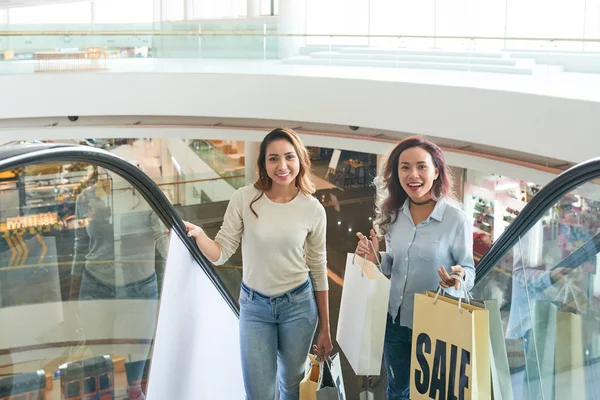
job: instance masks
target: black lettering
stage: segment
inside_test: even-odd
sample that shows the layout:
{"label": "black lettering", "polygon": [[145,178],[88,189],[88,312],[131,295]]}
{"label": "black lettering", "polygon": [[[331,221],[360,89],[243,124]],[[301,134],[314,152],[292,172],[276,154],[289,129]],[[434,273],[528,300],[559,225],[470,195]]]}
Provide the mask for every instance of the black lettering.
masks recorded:
{"label": "black lettering", "polygon": [[469,388],[469,378],[466,374],[467,365],[470,365],[470,352],[462,348],[461,357],[460,377],[459,384],[459,395],[458,400],[465,400],[465,388]]}
{"label": "black lettering", "polygon": [[429,366],[426,359],[424,355],[425,353],[430,354],[431,352],[431,340],[428,335],[424,333],[420,333],[417,338],[416,343],[416,358],[421,369],[422,370],[416,369],[415,374],[415,386],[417,390],[420,394],[425,394],[429,387],[429,381],[430,377]]}
{"label": "black lettering", "polygon": [[457,364],[457,355],[458,349],[456,345],[451,345],[450,365],[449,374],[447,400],[458,400],[458,399],[455,393],[456,374],[458,365]]}
{"label": "black lettering", "polygon": [[[429,398],[434,399],[445,400],[446,396],[446,343],[437,339],[434,356],[432,377],[430,385]],[[436,396],[439,391],[439,398]]]}
{"label": "black lettering", "polygon": [[340,400],[344,400],[344,395],[341,391],[341,380],[339,375],[336,379],[336,386],[338,393],[338,399]]}

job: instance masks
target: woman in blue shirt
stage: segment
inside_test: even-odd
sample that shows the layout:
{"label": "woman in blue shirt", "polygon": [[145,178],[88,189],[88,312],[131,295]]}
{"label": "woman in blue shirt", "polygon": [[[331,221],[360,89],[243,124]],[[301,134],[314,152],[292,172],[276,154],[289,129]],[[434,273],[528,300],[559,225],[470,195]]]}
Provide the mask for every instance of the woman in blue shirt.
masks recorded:
{"label": "woman in blue shirt", "polygon": [[[369,239],[358,232],[359,241],[356,253],[372,262],[380,262],[384,274],[391,275],[391,284],[384,350],[388,379],[387,395],[389,400],[409,400],[410,368],[414,294],[436,289],[439,284],[455,295],[459,295],[458,289],[461,282],[450,275],[460,275],[469,289],[474,285],[475,272],[472,251],[472,228],[464,212],[450,200],[452,180],[441,149],[434,143],[419,137],[409,137],[400,142],[390,154],[381,174],[377,178],[376,215]],[[378,238],[384,236],[386,243],[386,251],[380,254]]]}

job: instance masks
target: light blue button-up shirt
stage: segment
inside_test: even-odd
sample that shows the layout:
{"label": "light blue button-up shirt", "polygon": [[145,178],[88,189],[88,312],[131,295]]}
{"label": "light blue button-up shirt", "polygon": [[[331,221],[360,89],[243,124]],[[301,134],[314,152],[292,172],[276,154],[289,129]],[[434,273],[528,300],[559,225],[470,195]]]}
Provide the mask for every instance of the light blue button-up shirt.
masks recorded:
{"label": "light blue button-up shirt", "polygon": [[[407,199],[401,209],[398,217],[386,235],[386,252],[382,252],[381,266],[384,274],[391,275],[391,287],[388,310],[394,321],[400,316],[400,325],[412,328],[413,322],[414,294],[438,289],[440,278],[436,270],[443,265],[450,273],[450,266],[461,265],[466,273],[465,279],[467,287],[471,289],[474,283],[475,272],[472,248],[473,244],[472,228],[464,212],[443,198],[435,204],[433,211],[427,219],[415,226],[409,210],[409,200]],[[452,288],[447,293],[456,296],[460,294]]]}

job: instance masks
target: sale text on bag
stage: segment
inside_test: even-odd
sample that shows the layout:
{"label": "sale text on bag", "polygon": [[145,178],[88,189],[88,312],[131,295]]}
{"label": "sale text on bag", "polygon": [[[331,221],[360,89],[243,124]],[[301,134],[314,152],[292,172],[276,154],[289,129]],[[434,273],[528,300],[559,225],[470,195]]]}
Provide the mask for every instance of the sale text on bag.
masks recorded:
{"label": "sale text on bag", "polygon": [[[465,349],[459,349],[456,345],[452,344],[450,346],[445,342],[439,339],[435,341],[435,347],[432,349],[432,341],[429,335],[425,333],[421,333],[417,336],[416,343],[416,357],[418,365],[413,365],[414,371],[414,386],[421,395],[425,395],[432,399],[441,400],[461,400],[465,399],[465,389],[469,388],[469,377],[467,374],[467,367],[471,362],[471,355],[469,351]],[[433,352],[433,359],[430,365],[425,354],[431,355]],[[448,350],[450,353],[449,365],[447,365]]]}

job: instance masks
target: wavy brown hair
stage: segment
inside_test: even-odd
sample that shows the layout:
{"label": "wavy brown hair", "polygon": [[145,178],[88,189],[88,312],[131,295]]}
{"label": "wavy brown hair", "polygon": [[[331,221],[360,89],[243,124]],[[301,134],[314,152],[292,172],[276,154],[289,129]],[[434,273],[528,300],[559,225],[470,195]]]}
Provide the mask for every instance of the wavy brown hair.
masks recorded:
{"label": "wavy brown hair", "polygon": [[399,180],[398,169],[400,156],[405,150],[416,147],[420,147],[430,153],[434,167],[438,169],[439,175],[433,183],[430,193],[431,198],[437,201],[444,197],[453,197],[451,191],[453,180],[442,151],[435,143],[420,136],[412,136],[404,139],[392,150],[381,172],[376,178],[374,182],[376,189],[374,229],[379,237],[384,236],[389,230],[390,225],[394,223],[398,217],[399,211],[408,196],[406,192],[402,187]]}
{"label": "wavy brown hair", "polygon": [[299,161],[300,166],[298,174],[295,180],[295,185],[304,195],[311,196],[316,190],[311,178],[310,170],[311,164],[309,153],[296,132],[288,128],[276,128],[267,134],[261,143],[260,147],[260,151],[257,162],[258,178],[254,183],[254,187],[259,190],[259,194],[251,201],[250,208],[253,214],[258,218],[258,215],[253,208],[253,204],[261,198],[267,190],[271,189],[273,183],[266,170],[266,162],[267,148],[269,144],[277,140],[286,140],[293,146]]}

